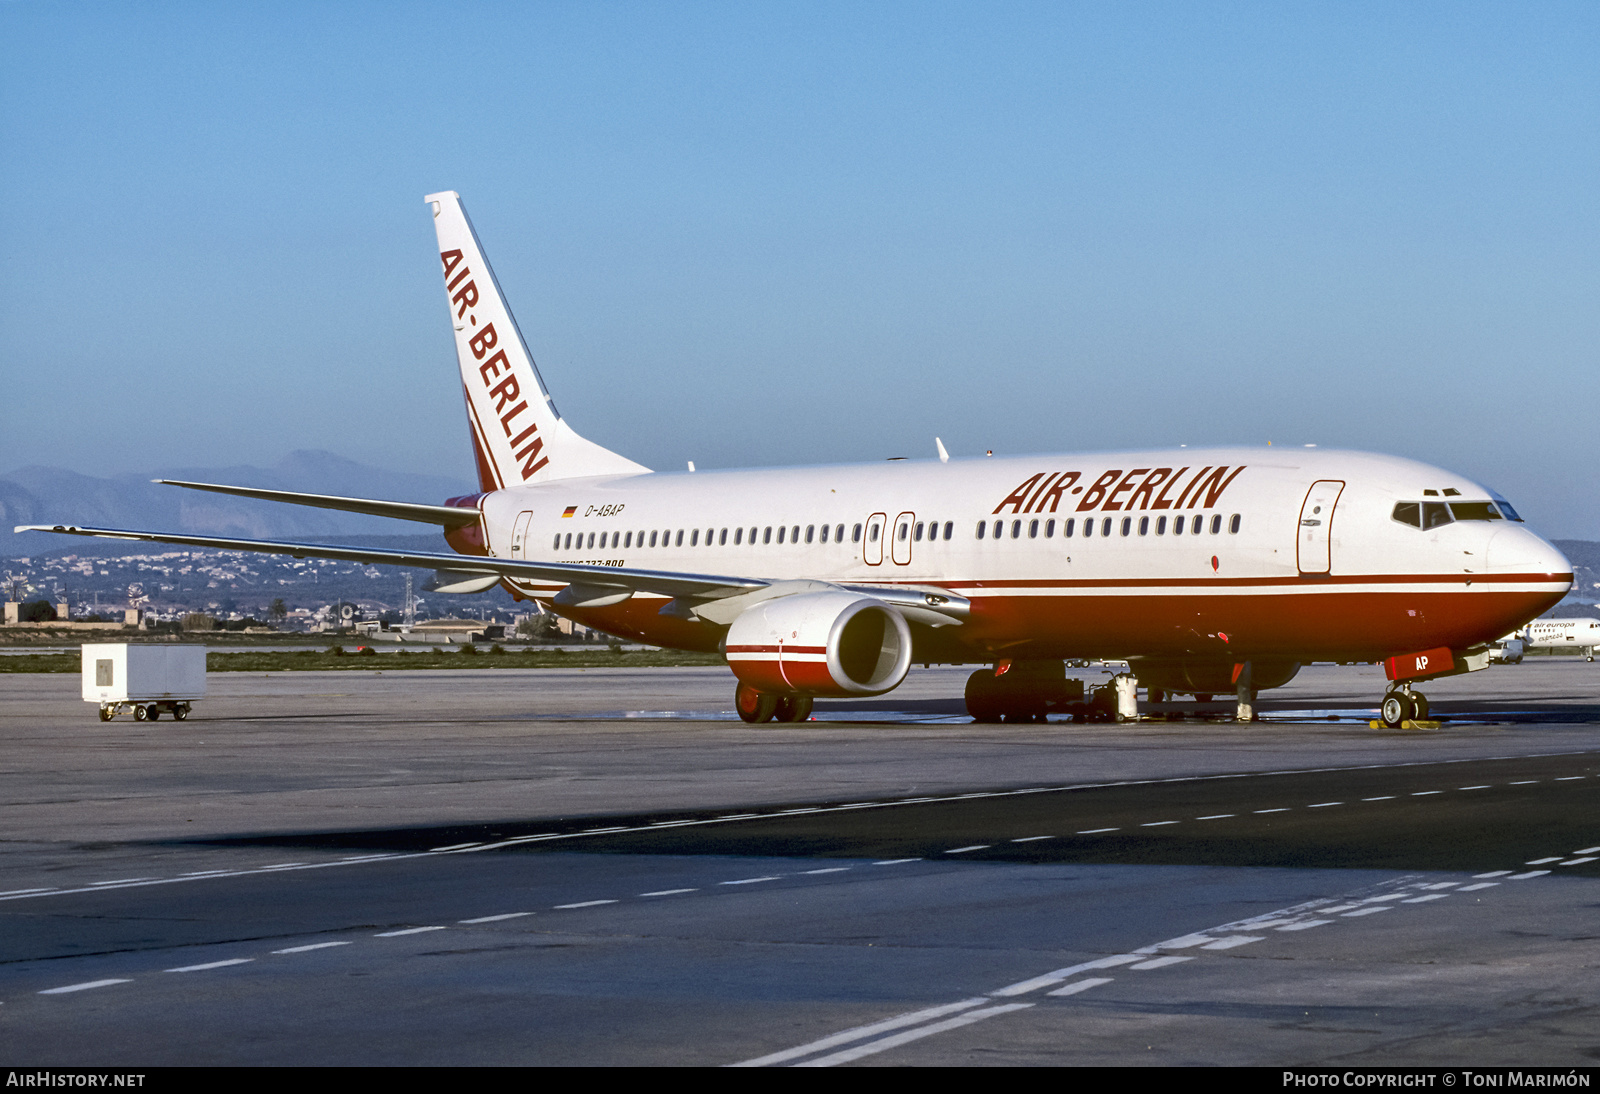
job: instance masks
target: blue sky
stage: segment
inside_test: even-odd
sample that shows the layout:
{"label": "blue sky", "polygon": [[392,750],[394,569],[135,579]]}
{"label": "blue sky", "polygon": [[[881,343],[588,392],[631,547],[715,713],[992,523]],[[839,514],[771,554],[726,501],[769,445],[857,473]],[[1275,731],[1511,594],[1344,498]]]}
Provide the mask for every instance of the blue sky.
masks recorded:
{"label": "blue sky", "polygon": [[656,468],[784,464],[931,455],[937,433],[956,455],[1203,443],[1317,444],[1406,454],[1481,478],[1504,492],[1548,535],[1600,539],[1595,420],[1600,394],[1600,8],[1591,3],[747,4],[49,4],[0,2],[0,349],[5,391],[0,472],[34,462],[92,472],[275,461],[293,448],[320,447],[394,470],[470,475],[470,457],[424,192],[460,191],[559,407],[579,432]]}

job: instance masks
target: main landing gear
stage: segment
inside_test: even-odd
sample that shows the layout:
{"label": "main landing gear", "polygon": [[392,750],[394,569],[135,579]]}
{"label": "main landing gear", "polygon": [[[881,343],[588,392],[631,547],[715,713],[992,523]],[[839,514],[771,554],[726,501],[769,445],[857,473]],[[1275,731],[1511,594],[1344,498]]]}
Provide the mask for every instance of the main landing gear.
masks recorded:
{"label": "main landing gear", "polygon": [[763,692],[741,682],[737,687],[735,700],[738,713],[743,722],[757,724],[772,721],[794,723],[806,721],[810,717],[813,706],[813,697],[805,694]]}
{"label": "main landing gear", "polygon": [[1380,707],[1380,719],[1386,728],[1400,728],[1404,722],[1420,722],[1428,719],[1429,711],[1429,703],[1425,696],[1418,692],[1412,690],[1409,684],[1404,684],[1389,691],[1385,696]]}

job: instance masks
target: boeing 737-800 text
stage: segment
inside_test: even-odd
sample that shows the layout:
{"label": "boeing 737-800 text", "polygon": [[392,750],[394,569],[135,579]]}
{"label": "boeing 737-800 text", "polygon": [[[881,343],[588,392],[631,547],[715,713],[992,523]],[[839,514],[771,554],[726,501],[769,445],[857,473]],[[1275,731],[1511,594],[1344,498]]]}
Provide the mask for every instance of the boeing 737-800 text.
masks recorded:
{"label": "boeing 737-800 text", "polygon": [[981,720],[1040,718],[1067,694],[1064,659],[1122,659],[1145,687],[1187,694],[1237,693],[1244,710],[1258,689],[1282,685],[1309,661],[1385,662],[1392,685],[1381,710],[1391,724],[1427,715],[1416,682],[1486,665],[1486,644],[1540,614],[1568,592],[1573,570],[1562,554],[1530,530],[1504,498],[1457,474],[1405,459],[1324,449],[1182,449],[951,460],[893,461],[878,464],[688,473],[655,473],[578,435],[556,411],[455,192],[430,195],[481,492],[435,506],[183,482],[172,485],[438,524],[455,555],[53,525],[35,530],[434,568],[444,591],[476,592],[498,585],[590,627],[659,646],[722,653],[737,678],[736,707],[747,721],[805,718],[815,696],[877,695],[897,687],[913,662],[989,664],[968,682],[968,710]]}

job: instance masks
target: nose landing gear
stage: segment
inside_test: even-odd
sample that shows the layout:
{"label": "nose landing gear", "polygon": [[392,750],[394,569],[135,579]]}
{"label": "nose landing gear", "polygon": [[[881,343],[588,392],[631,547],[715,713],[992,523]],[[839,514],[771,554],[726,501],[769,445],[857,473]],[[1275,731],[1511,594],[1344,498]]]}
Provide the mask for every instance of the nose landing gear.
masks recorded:
{"label": "nose landing gear", "polygon": [[1380,719],[1386,728],[1401,728],[1405,722],[1419,723],[1428,720],[1429,704],[1427,698],[1419,692],[1412,691],[1408,683],[1387,692],[1380,707]]}

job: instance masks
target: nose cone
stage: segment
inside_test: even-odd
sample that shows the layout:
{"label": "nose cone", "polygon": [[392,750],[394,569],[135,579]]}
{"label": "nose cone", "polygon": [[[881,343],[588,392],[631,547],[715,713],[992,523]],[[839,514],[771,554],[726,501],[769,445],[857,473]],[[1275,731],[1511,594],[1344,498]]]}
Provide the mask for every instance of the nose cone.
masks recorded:
{"label": "nose cone", "polygon": [[1561,585],[1561,596],[1570,588],[1573,576],[1572,564],[1559,549],[1521,525],[1509,524],[1496,529],[1488,544],[1487,559],[1489,572],[1498,575],[1527,575],[1527,580]]}

